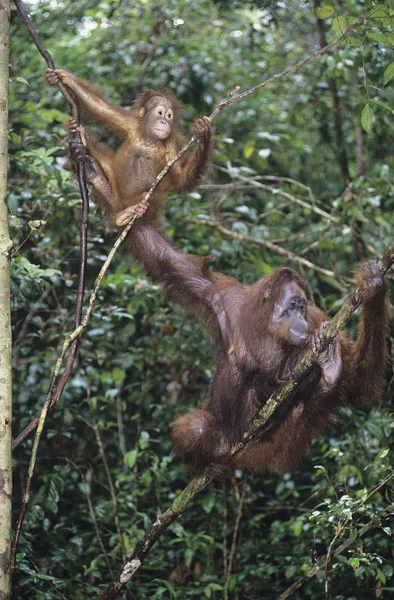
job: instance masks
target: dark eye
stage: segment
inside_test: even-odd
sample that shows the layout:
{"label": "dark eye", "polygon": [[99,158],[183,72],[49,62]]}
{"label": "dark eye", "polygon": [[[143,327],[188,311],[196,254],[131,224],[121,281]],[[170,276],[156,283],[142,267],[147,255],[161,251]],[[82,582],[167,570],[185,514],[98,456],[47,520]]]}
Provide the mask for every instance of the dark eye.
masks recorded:
{"label": "dark eye", "polygon": [[171,113],[167,113],[166,117],[167,115],[167,119],[171,119],[172,118],[172,114]]}
{"label": "dark eye", "polygon": [[297,302],[294,300],[293,299],[290,303],[290,305],[289,305],[292,310],[295,310],[297,307]]}

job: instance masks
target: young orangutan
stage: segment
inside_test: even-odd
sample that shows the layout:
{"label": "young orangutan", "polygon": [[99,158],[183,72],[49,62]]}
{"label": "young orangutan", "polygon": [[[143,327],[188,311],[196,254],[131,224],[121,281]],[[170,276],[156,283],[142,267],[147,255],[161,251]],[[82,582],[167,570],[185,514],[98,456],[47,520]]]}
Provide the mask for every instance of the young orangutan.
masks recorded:
{"label": "young orangutan", "polygon": [[[143,220],[156,226],[163,208],[164,199],[169,190],[177,193],[190,192],[199,185],[210,163],[211,149],[211,125],[208,117],[196,119],[194,123],[194,135],[198,138],[195,149],[175,163],[156,189],[148,204],[139,204],[163,168],[179,151],[186,142],[179,129],[180,103],[173,95],[152,90],[143,93],[135,102],[132,110],[126,110],[105,101],[97,90],[71,73],[62,69],[46,69],[46,81],[53,86],[60,80],[70,91],[78,103],[88,114],[93,121],[123,138],[122,144],[116,154],[110,149],[99,144],[88,135],[83,127],[79,129],[88,152],[94,160],[86,160],[86,177],[93,187],[94,199],[105,211],[109,220],[119,226],[127,224],[134,215],[140,216],[146,211]],[[72,130],[78,126],[72,120],[70,126]]]}
{"label": "young orangutan", "polygon": [[[149,276],[155,281],[162,282],[173,299],[204,314],[209,323],[214,353],[215,371],[207,397],[202,407],[178,417],[175,421],[172,434],[176,454],[195,472],[204,471],[213,476],[228,472],[229,466],[280,472],[295,469],[312,441],[328,427],[342,405],[371,401],[380,394],[383,387],[387,353],[385,338],[388,322],[388,309],[386,285],[375,261],[360,264],[357,269],[357,284],[363,307],[357,340],[353,341],[344,334],[336,337],[323,352],[319,352],[322,342],[322,332],[328,320],[327,315],[306,299],[304,279],[286,266],[248,287],[220,273],[204,272],[185,255],[175,250],[158,231],[138,220],[129,234],[130,249],[142,262]],[[230,448],[240,440],[257,412],[301,359],[310,347],[317,358],[312,370],[289,401],[277,409],[267,429],[250,442],[229,462]]]}

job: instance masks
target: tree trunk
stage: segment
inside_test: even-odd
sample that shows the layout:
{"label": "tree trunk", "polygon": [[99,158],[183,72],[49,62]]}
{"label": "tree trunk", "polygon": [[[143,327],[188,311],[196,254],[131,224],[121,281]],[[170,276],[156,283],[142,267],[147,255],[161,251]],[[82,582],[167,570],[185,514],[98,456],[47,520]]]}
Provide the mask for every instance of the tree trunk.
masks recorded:
{"label": "tree trunk", "polygon": [[[343,176],[346,186],[349,184],[350,180],[349,168],[344,136],[342,115],[338,89],[334,78],[328,77],[328,83],[333,105],[334,122],[337,146],[337,160]],[[324,25],[323,21],[316,16],[316,21],[320,47],[323,48],[327,46],[327,42],[326,38]],[[314,6],[315,10],[321,6],[320,0],[314,0]]]}
{"label": "tree trunk", "polygon": [[8,129],[8,90],[9,68],[9,28],[10,6],[9,0],[0,0],[0,493],[0,600],[8,600],[10,596],[10,556],[12,469],[11,456],[11,407],[11,338],[10,315],[10,272],[9,251],[11,247],[11,242],[9,237],[6,198],[7,171]]}

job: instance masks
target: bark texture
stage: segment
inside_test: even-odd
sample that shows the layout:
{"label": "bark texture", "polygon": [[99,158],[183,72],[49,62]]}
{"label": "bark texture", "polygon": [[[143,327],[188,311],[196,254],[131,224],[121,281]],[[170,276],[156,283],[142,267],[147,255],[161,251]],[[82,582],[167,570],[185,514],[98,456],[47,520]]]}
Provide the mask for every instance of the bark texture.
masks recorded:
{"label": "bark texture", "polygon": [[11,525],[11,499],[12,477],[11,448],[11,340],[10,313],[10,269],[9,252],[11,245],[8,228],[8,218],[6,200],[7,173],[8,129],[8,90],[9,68],[9,29],[10,7],[9,0],[0,0],[0,600],[8,600],[10,596],[10,547]]}

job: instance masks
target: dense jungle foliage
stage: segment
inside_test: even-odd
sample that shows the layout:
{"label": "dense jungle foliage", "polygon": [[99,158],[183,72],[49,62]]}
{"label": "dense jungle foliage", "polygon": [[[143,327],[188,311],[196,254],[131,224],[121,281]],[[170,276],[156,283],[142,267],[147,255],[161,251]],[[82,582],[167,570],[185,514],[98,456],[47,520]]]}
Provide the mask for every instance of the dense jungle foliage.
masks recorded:
{"label": "dense jungle foliage", "polygon": [[[184,102],[182,129],[190,138],[192,118],[208,114],[238,84],[243,92],[296,63],[335,38],[365,11],[368,16],[338,48],[223,110],[214,123],[215,132],[213,166],[197,192],[168,198],[162,228],[182,251],[212,256],[213,267],[248,284],[284,264],[296,268],[308,282],[308,297],[333,316],[353,287],[341,277],[351,278],[357,261],[381,256],[394,237],[393,119],[394,107],[394,3],[363,0],[312,0],[273,2],[269,0],[125,0],[91,1],[40,0],[27,5],[36,28],[57,64],[100,88],[109,100],[127,108],[144,88],[169,89]],[[171,453],[170,429],[175,417],[205,399],[213,368],[209,343],[202,324],[166,299],[160,287],[149,280],[127,252],[119,250],[103,281],[90,323],[81,341],[76,365],[58,406],[49,414],[40,447],[30,503],[22,533],[14,582],[14,598],[37,600],[98,598],[150,525],[189,481],[188,472]],[[296,473],[251,475],[237,471],[229,482],[211,482],[156,544],[144,564],[121,597],[135,600],[186,599],[273,600],[322,559],[324,565],[287,598],[353,600],[394,597],[393,511],[384,510],[393,502],[393,365],[389,363],[385,395],[367,407],[343,410],[335,426],[315,442]],[[70,115],[64,97],[42,79],[45,65],[14,7],[11,16],[10,148],[9,204],[12,239],[19,249],[12,262],[12,300],[14,335],[14,436],[24,428],[41,408],[64,335],[72,331],[79,258],[80,193],[67,164],[67,140],[63,125]],[[116,235],[91,203],[86,290],[90,290]],[[32,447],[32,436],[15,450],[14,508],[17,519]],[[239,240],[208,226],[207,220],[217,220]],[[356,335],[358,315],[348,325],[349,334]],[[100,133],[102,139],[116,149],[117,140]],[[391,356],[394,331],[392,323],[387,340]],[[280,249],[268,249],[267,239]],[[347,549],[334,553],[347,540]]]}

